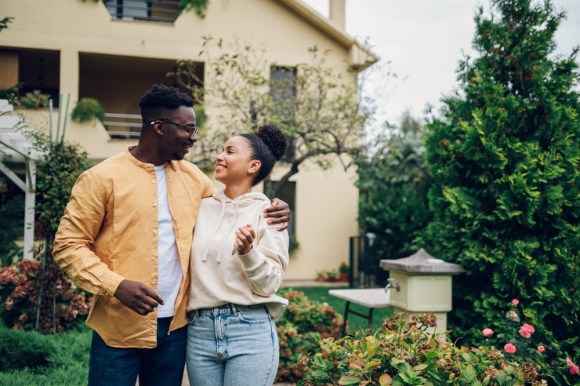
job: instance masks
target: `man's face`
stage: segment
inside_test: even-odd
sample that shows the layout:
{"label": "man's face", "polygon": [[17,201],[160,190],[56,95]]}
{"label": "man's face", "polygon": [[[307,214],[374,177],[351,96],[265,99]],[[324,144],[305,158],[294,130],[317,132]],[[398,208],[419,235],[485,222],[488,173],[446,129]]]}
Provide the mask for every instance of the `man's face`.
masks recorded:
{"label": "man's face", "polygon": [[171,119],[158,120],[164,127],[164,135],[160,140],[160,145],[163,155],[166,160],[182,160],[197,140],[195,127],[196,121],[196,117],[193,108],[182,106],[172,115]]}

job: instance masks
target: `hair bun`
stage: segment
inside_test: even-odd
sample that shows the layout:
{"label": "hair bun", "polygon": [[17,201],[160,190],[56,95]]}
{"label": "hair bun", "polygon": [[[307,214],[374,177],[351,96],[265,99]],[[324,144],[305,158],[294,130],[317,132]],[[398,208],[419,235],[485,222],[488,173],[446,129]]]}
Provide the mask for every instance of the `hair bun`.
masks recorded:
{"label": "hair bun", "polygon": [[259,128],[256,134],[266,145],[270,149],[276,160],[280,160],[284,156],[288,142],[286,137],[279,128],[273,125],[266,125]]}

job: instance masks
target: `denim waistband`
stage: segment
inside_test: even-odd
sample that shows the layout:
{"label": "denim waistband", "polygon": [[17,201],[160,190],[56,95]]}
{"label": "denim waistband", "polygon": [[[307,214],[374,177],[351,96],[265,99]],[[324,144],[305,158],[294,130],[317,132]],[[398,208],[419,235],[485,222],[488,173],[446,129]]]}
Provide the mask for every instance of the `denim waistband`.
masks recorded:
{"label": "denim waistband", "polygon": [[257,310],[262,309],[267,310],[264,304],[249,305],[249,306],[227,303],[217,307],[209,308],[205,308],[191,311],[187,313],[188,318],[201,315],[233,315],[237,314],[242,311],[247,310]]}

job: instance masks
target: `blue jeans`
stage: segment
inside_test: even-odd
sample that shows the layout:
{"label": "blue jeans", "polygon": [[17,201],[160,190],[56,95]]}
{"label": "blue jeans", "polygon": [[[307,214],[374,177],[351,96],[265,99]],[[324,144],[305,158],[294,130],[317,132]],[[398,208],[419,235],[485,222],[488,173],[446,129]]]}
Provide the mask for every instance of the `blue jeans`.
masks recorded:
{"label": "blue jeans", "polygon": [[246,306],[228,304],[223,306],[210,309],[203,309],[190,312],[187,336],[187,347],[186,362],[189,379],[191,386],[232,386],[249,385],[253,386],[272,385],[277,372],[279,359],[279,344],[275,324],[264,305]]}
{"label": "blue jeans", "polygon": [[89,386],[135,386],[138,375],[140,386],[156,385],[171,386],[181,386],[185,364],[185,355],[187,328],[183,327],[168,334],[169,326],[172,318],[159,318],[157,329],[157,347],[150,349],[128,348],[117,348],[108,346],[97,333],[93,332],[89,363]]}

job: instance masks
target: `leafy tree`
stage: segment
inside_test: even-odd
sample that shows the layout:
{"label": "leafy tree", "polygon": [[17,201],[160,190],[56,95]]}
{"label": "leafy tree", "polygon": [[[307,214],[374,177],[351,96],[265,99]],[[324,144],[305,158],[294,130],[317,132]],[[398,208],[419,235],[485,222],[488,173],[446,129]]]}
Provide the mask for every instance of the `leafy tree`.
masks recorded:
{"label": "leafy tree", "polygon": [[78,145],[62,141],[54,141],[36,132],[33,137],[37,149],[45,154],[44,158],[37,166],[36,211],[36,226],[40,237],[44,237],[50,247],[67,204],[73,186],[79,175],[91,166],[87,153]]}
{"label": "leafy tree", "polygon": [[[475,17],[476,33],[473,43],[478,57],[464,59],[458,69],[460,90],[444,100],[441,118],[432,117],[427,127],[427,160],[434,183],[428,195],[435,219],[429,225],[425,236],[435,256],[464,265],[466,272],[455,279],[454,309],[449,318],[449,324],[457,337],[464,337],[468,342],[480,339],[482,325],[494,326],[497,320],[493,311],[503,307],[511,298],[517,298],[527,305],[526,318],[536,326],[536,336],[549,348],[545,353],[553,359],[565,351],[579,355],[580,285],[580,265],[578,260],[580,203],[579,198],[579,163],[580,107],[578,89],[577,48],[567,57],[555,55],[554,34],[565,14],[554,10],[551,2],[534,3],[530,0],[491,0],[492,12],[486,16],[480,8]],[[560,385],[567,380],[553,378]]]}
{"label": "leafy tree", "polygon": [[425,229],[429,219],[427,192],[431,183],[426,167],[423,140],[423,126],[407,113],[403,118],[399,128],[391,128],[386,135],[377,138],[377,144],[374,154],[357,162],[358,171],[359,205],[359,224],[363,233],[374,233],[376,238],[373,248],[373,260],[372,267],[377,268],[376,274],[380,275],[379,264],[380,259],[395,259],[409,256],[418,249],[413,240]]}
{"label": "leafy tree", "polygon": [[[253,131],[265,123],[278,125],[289,139],[289,148],[284,159],[289,169],[273,186],[271,194],[275,194],[282,185],[298,172],[305,163],[311,162],[323,169],[329,169],[337,158],[345,169],[351,166],[353,158],[358,156],[362,148],[360,139],[363,133],[363,125],[370,112],[361,110],[357,100],[356,73],[338,73],[326,64],[326,53],[322,53],[315,47],[309,49],[310,63],[298,64],[295,68],[277,67],[263,58],[263,53],[236,40],[230,50],[225,49],[221,40],[215,41],[210,37],[205,37],[202,52],[208,65],[205,82],[199,75],[199,69],[194,61],[183,61],[178,63],[177,69],[173,74],[180,85],[190,90],[198,101],[202,100],[210,119],[193,159],[199,166],[208,168],[213,165],[216,152],[223,144],[225,139],[241,130]],[[214,58],[212,49],[218,49],[218,55]],[[277,70],[278,77],[270,76],[272,71]]]}
{"label": "leafy tree", "polygon": [[[37,132],[33,132],[30,137],[35,143],[35,147],[46,156],[37,166],[36,205],[36,229],[39,237],[44,237],[44,253],[39,254],[42,265],[37,280],[39,287],[37,291],[37,303],[35,328],[46,331],[47,316],[40,317],[45,310],[48,302],[52,302],[52,315],[50,315],[52,323],[52,332],[58,331],[61,315],[56,311],[62,309],[60,302],[64,299],[69,300],[77,296],[82,309],[84,305],[84,295],[74,295],[75,289],[69,290],[71,284],[65,277],[52,258],[52,245],[60,220],[64,213],[73,185],[80,174],[91,166],[87,153],[78,145],[63,141],[64,133],[60,139],[54,140]],[[75,313],[73,320],[77,317]]]}

